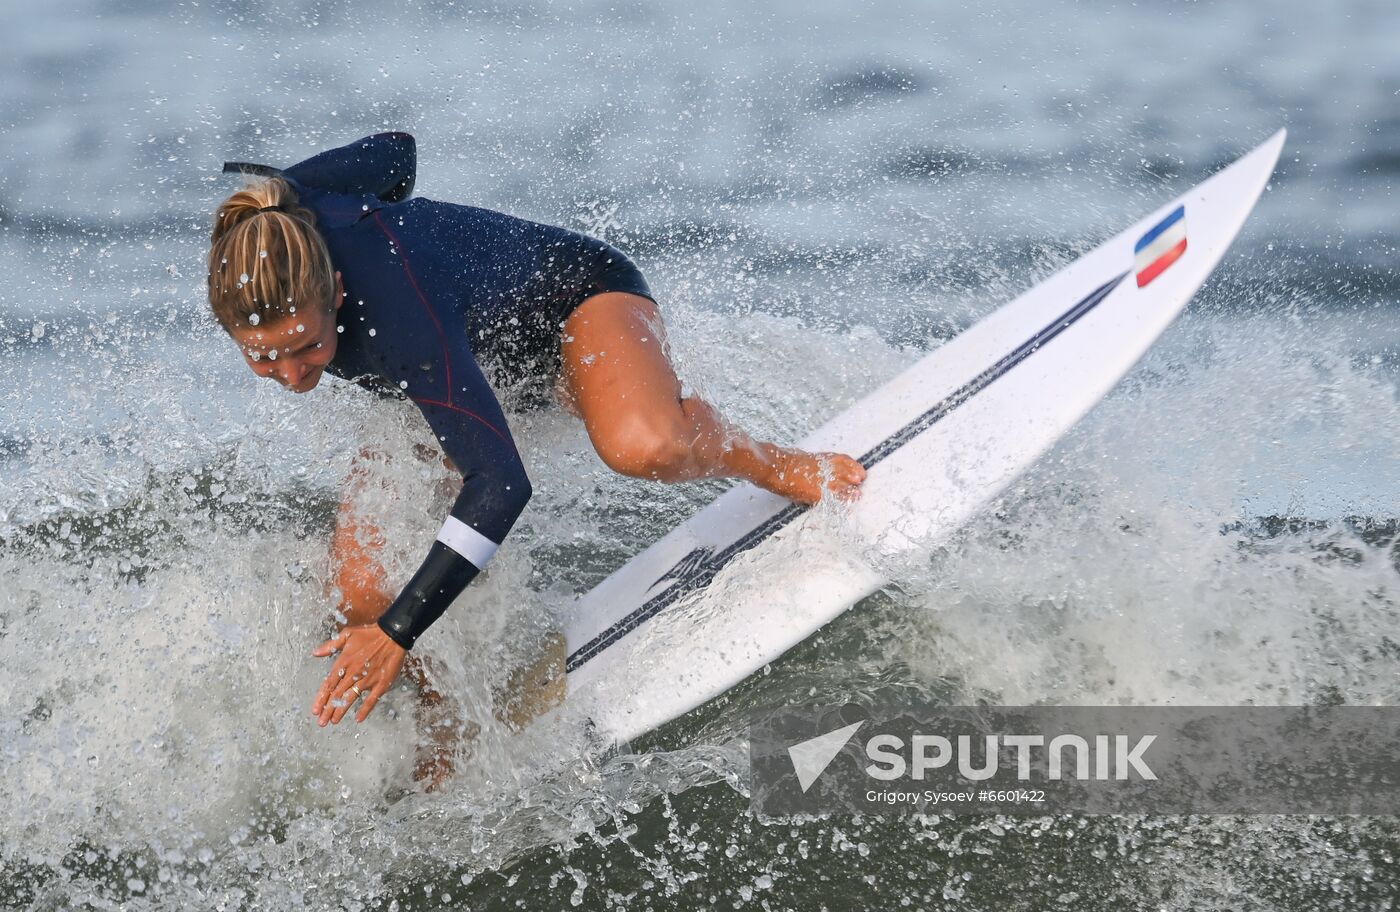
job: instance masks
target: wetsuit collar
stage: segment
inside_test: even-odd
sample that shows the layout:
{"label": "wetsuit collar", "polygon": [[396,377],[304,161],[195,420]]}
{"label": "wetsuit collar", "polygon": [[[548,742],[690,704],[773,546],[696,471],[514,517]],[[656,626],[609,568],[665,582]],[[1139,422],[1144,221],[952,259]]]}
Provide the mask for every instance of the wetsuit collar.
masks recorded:
{"label": "wetsuit collar", "polygon": [[266,177],[280,177],[287,181],[296,192],[302,204],[312,207],[318,215],[318,226],[324,229],[333,229],[351,226],[387,204],[373,193],[341,193],[306,184],[289,175],[285,170],[266,165],[240,162],[225,162],[222,170],[226,173],[254,174]]}
{"label": "wetsuit collar", "polygon": [[387,204],[372,194],[345,194],[326,191],[319,188],[306,186],[283,174],[283,176],[297,193],[301,201],[315,210],[318,218],[318,227],[329,229],[348,227],[355,224]]}

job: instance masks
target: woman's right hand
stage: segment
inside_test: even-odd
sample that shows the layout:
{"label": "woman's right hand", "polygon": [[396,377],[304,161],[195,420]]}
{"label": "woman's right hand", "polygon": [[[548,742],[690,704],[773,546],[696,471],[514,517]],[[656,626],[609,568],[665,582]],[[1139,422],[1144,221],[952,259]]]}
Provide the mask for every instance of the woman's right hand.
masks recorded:
{"label": "woman's right hand", "polygon": [[338,724],[363,696],[356,721],[364,722],[375,705],[394,683],[405,664],[408,652],[381,630],[377,624],[346,626],[336,637],[319,645],[312,654],[318,657],[337,656],[333,666],[314,700],[311,713],[318,717],[319,725]]}

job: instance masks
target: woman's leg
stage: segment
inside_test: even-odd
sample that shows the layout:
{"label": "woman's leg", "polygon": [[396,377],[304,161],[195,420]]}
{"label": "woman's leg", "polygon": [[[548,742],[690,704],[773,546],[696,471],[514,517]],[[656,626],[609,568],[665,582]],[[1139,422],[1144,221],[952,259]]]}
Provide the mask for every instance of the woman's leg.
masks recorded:
{"label": "woman's leg", "polygon": [[664,329],[657,306],[644,296],[609,291],[589,298],[571,313],[562,330],[563,384],[567,407],[582,416],[595,449],[606,464],[622,474],[671,482],[711,477],[742,477],[765,489],[805,504],[819,501],[825,488],[844,498],[855,497],[866,470],[850,456],[832,453],[814,454],[755,441],[739,429],[726,423],[713,407],[697,396],[684,397],[665,348]]}

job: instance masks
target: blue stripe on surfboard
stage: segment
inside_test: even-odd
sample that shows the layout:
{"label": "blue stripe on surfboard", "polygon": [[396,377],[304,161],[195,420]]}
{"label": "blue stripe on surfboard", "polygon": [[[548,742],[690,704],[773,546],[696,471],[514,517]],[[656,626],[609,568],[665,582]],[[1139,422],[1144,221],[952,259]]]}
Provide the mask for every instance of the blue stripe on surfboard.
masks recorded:
{"label": "blue stripe on surfboard", "polygon": [[[675,579],[672,585],[590,640],[567,658],[565,671],[572,672],[682,597],[706,587],[733,558],[763,542],[807,510],[806,505],[790,504],[725,548],[706,555],[690,552],[657,580]],[[1102,302],[1128,276],[1126,272],[1107,281],[1005,356],[877,445],[861,457],[860,462],[868,469],[895,452],[1005,374]],[[684,564],[686,569],[676,572]]]}
{"label": "blue stripe on surfboard", "polygon": [[1179,205],[1176,209],[1138,240],[1134,249],[1135,254],[1140,252],[1184,217],[1184,205]]}

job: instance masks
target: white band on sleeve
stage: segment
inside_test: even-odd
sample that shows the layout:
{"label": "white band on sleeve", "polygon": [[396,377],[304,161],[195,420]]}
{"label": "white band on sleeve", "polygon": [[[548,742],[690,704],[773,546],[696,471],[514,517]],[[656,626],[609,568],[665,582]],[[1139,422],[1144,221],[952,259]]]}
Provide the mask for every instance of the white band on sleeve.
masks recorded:
{"label": "white band on sleeve", "polygon": [[438,541],[450,548],[467,560],[478,569],[484,569],[498,548],[498,544],[455,517],[449,515],[437,537]]}

